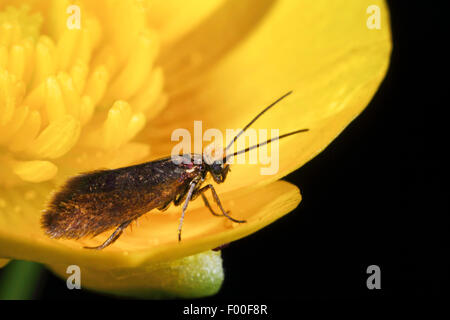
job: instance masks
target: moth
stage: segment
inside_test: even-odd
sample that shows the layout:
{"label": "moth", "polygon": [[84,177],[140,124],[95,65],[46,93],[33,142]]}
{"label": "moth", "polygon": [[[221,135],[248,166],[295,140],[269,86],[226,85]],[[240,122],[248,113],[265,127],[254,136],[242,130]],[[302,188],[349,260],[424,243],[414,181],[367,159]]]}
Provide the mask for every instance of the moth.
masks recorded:
{"label": "moth", "polygon": [[[184,218],[189,202],[201,196],[205,205],[214,216],[221,216],[237,223],[243,223],[247,221],[233,218],[223,207],[213,185],[204,183],[209,175],[213,177],[214,182],[219,184],[224,182],[230,169],[227,159],[294,134],[309,131],[304,129],[291,132],[227,155],[226,153],[236,140],[263,114],[291,93],[291,91],[281,97],[264,109],[243,128],[225,148],[223,158],[214,161],[199,154],[182,154],[176,162],[171,156],[137,165],[110,170],[102,170],[85,173],[71,178],[52,197],[41,218],[41,225],[47,235],[52,238],[78,239],[88,236],[96,236],[109,230],[115,229],[106,241],[100,246],[83,248],[101,250],[115,242],[132,222],[153,209],[166,210],[172,203],[176,206],[182,205],[182,212],[178,227],[178,241],[181,241],[181,233]],[[205,195],[205,191],[210,191],[220,212],[216,214]]]}

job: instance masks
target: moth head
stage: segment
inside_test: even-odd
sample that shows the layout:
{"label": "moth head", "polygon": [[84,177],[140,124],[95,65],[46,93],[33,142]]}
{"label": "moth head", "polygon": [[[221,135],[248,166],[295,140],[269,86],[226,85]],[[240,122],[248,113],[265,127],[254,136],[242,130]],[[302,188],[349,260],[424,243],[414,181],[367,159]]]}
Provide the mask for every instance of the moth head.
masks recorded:
{"label": "moth head", "polygon": [[208,170],[211,174],[213,178],[216,183],[221,183],[225,181],[227,175],[230,170],[230,168],[228,164],[224,163],[220,160],[217,160],[208,165]]}

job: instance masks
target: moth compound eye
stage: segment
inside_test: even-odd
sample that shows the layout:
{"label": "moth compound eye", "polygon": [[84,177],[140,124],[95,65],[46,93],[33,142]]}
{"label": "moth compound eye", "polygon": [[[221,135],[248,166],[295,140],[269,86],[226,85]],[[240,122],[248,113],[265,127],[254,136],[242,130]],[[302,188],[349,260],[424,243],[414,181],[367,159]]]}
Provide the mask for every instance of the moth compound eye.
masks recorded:
{"label": "moth compound eye", "polygon": [[212,172],[217,175],[221,174],[223,170],[223,166],[221,162],[219,161],[215,161],[211,167]]}

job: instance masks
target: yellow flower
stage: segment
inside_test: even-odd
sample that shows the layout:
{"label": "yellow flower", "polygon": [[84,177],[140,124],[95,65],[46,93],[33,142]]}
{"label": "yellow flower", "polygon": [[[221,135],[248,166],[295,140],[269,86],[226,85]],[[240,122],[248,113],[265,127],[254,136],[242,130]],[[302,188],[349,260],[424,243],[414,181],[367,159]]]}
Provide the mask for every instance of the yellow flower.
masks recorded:
{"label": "yellow flower", "polygon": [[[65,278],[67,265],[80,265],[83,286],[94,290],[151,297],[172,295],[185,297],[209,295],[217,292],[223,279],[220,254],[209,250],[257,231],[295,208],[301,199],[298,187],[278,180],[301,166],[324,149],[366,106],[386,73],[391,49],[390,27],[387,7],[383,1],[367,1],[227,0],[181,2],[177,0],[119,1],[0,1],[0,265],[8,259],[21,259],[41,262]],[[293,94],[275,109],[261,118],[252,128],[277,128],[282,133],[309,127],[309,132],[280,141],[279,172],[274,175],[259,175],[260,165],[234,165],[225,183],[216,187],[225,207],[238,219],[246,219],[248,223],[236,225],[225,219],[212,217],[200,200],[190,204],[183,228],[183,241],[178,244],[176,231],[180,214],[179,206],[163,213],[153,211],[139,220],[139,226],[129,230],[112,246],[102,251],[85,250],[82,245],[100,245],[110,234],[102,234],[92,239],[72,240],[53,240],[45,236],[40,227],[40,217],[51,192],[72,175],[101,168],[116,168],[169,155],[174,143],[170,141],[172,130],[180,128],[192,129],[194,120],[203,120],[203,128],[240,128],[266,105],[288,90],[295,90]],[[380,9],[380,28],[370,29],[366,23],[372,13],[366,10],[372,4]],[[80,28],[76,28],[77,11],[67,9],[73,4],[79,8]]]}

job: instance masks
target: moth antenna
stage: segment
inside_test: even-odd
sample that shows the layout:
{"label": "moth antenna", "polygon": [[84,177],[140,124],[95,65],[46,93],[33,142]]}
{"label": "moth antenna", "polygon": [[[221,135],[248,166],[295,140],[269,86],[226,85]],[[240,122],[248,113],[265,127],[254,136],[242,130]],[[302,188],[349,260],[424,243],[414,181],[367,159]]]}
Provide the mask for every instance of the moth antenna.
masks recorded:
{"label": "moth antenna", "polygon": [[279,140],[284,138],[295,134],[309,131],[309,129],[302,129],[298,130],[288,133],[282,135],[265,141],[266,142],[259,143],[256,145],[254,145],[245,149],[241,150],[229,155],[226,155],[223,159],[224,163],[228,158],[244,153],[245,153],[253,149],[269,144],[273,141]]}
{"label": "moth antenna", "polygon": [[264,109],[258,114],[241,130],[227,146],[224,153],[229,149],[238,138],[241,135],[262,115],[267,111],[274,106],[279,102],[292,93],[294,91],[289,91],[289,92],[285,94],[272,103]]}

